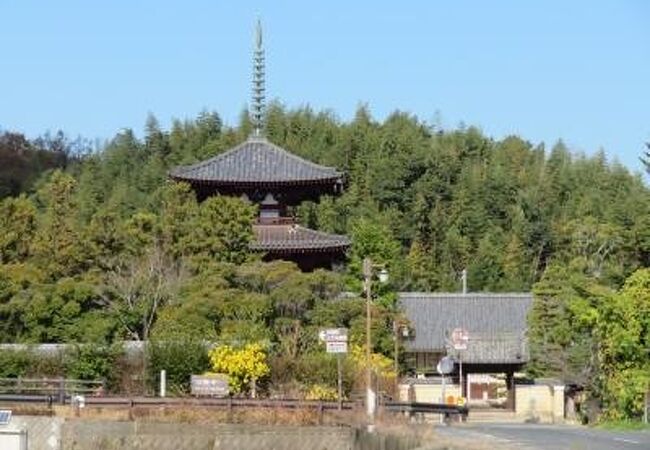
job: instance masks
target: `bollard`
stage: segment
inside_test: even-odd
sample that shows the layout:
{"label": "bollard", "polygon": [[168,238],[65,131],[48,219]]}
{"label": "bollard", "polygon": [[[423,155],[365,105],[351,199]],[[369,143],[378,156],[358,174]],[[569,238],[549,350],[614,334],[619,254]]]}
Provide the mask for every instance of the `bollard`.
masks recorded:
{"label": "bollard", "polygon": [[64,405],[65,403],[65,398],[66,394],[65,389],[65,379],[61,378],[57,381],[59,381],[58,394],[58,399],[60,404]]}
{"label": "bollard", "polygon": [[165,397],[166,395],[166,370],[161,370],[160,373],[160,397]]}

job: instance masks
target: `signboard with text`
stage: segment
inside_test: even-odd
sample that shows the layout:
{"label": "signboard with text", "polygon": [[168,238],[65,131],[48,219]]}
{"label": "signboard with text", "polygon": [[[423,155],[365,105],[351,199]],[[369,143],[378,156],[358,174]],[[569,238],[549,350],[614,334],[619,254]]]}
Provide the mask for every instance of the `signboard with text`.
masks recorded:
{"label": "signboard with text", "polygon": [[223,397],[229,396],[229,387],[228,376],[224,374],[210,374],[206,375],[191,375],[191,395],[196,396]]}
{"label": "signboard with text", "polygon": [[327,353],[347,353],[347,342],[345,341],[329,341],[331,342],[326,342],[326,349]]}
{"label": "signboard with text", "polygon": [[339,341],[343,341],[347,342],[348,328],[334,328],[332,329],[324,329],[319,332],[319,339],[324,342]]}
{"label": "signboard with text", "polygon": [[319,334],[319,340],[326,342],[326,349],[327,353],[347,353],[348,331],[346,328],[336,328],[334,329],[328,329],[322,330]]}

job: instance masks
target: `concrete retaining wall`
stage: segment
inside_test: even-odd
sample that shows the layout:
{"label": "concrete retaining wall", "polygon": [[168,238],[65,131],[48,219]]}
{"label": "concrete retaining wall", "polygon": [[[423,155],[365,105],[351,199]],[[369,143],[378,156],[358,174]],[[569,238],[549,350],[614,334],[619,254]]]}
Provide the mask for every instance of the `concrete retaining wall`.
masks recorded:
{"label": "concrete retaining wall", "polygon": [[564,386],[556,385],[532,384],[534,385],[516,385],[516,417],[522,421],[536,423],[560,423],[564,421]]}
{"label": "concrete retaining wall", "polygon": [[30,450],[125,450],[133,449],[144,450],[265,450],[269,449],[280,450],[408,450],[416,448],[422,444],[417,436],[395,436],[378,433],[370,434],[353,428],[320,426],[264,426],[224,424],[218,425],[125,421],[108,421],[77,419],[66,419],[54,417],[15,416],[12,425],[27,430]]}

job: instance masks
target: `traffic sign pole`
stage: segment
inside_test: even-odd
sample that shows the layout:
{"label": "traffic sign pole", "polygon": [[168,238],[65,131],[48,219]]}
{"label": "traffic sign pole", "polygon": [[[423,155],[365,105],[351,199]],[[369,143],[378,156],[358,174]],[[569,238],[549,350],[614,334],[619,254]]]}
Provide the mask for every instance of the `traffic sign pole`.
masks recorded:
{"label": "traffic sign pole", "polygon": [[464,398],[464,387],[463,374],[462,355],[459,351],[459,372],[460,396]]}
{"label": "traffic sign pole", "polygon": [[341,361],[342,357],[342,353],[338,353],[337,356],[337,362],[338,384],[338,409],[342,411],[342,365]]}
{"label": "traffic sign pole", "polygon": [[[442,399],[441,404],[446,404],[445,398],[446,394],[446,384],[445,380],[446,378],[444,374],[442,376],[442,390],[441,388],[442,395]],[[445,419],[445,414],[443,411],[440,416],[440,423],[444,425]]]}
{"label": "traffic sign pole", "polygon": [[335,329],[331,329],[321,330],[318,338],[326,343],[326,353],[335,353],[337,360],[337,386],[338,408],[340,411],[342,408],[342,400],[343,396],[342,383],[342,354],[347,353],[348,331],[346,328],[339,328]]}

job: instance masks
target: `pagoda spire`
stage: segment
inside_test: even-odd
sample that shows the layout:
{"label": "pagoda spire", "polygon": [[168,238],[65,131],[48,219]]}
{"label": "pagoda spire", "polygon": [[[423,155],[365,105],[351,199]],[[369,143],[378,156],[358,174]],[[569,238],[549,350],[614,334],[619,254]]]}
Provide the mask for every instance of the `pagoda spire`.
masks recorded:
{"label": "pagoda spire", "polygon": [[258,18],[256,26],[255,43],[253,57],[253,79],[251,113],[251,120],[253,124],[255,136],[261,136],[262,134],[265,105],[265,58],[263,46],[262,29],[261,22]]}

